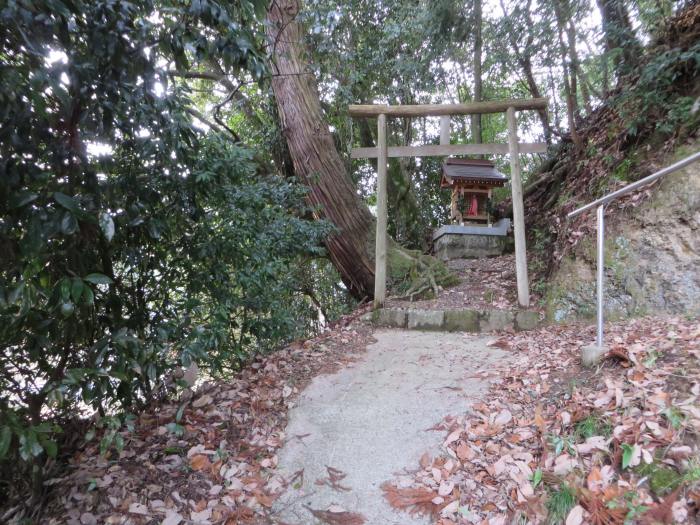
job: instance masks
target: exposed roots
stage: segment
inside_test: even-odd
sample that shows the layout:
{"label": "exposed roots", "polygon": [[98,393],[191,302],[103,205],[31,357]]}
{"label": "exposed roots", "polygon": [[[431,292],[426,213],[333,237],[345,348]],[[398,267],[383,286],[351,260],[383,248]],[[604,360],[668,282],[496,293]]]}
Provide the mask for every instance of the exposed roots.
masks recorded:
{"label": "exposed roots", "polygon": [[395,243],[390,243],[388,251],[388,269],[391,285],[395,293],[399,294],[399,298],[412,300],[430,296],[437,297],[440,289],[456,284],[457,278],[449,272],[445,264],[436,258],[413,250],[408,250]]}

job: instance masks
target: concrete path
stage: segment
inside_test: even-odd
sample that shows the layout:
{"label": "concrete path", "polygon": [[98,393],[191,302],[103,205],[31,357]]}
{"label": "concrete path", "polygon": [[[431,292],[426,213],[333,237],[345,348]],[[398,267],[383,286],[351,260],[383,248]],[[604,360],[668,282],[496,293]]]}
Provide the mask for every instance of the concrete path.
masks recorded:
{"label": "concrete path", "polygon": [[[405,471],[416,469],[421,455],[426,452],[437,455],[445,432],[427,431],[446,416],[463,414],[487,390],[487,380],[469,377],[507,356],[507,352],[486,346],[487,338],[464,334],[390,330],[375,331],[377,342],[371,345],[361,360],[332,375],[319,376],[307,387],[292,410],[286,431],[287,441],[279,455],[279,472],[288,477],[303,468],[303,483],[292,488],[279,498],[273,509],[280,521],[293,525],[306,525],[318,523],[307,509],[326,510],[332,505],[338,505],[348,511],[363,514],[366,525],[423,525],[430,520],[392,509],[385,500],[380,485]],[[351,490],[336,489],[315,483],[330,477],[326,467],[333,467],[347,476],[337,483]]]}

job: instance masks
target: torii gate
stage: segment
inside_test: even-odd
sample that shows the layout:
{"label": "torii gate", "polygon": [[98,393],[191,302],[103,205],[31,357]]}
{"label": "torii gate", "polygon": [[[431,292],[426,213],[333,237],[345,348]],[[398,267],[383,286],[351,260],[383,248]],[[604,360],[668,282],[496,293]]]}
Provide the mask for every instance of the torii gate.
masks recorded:
{"label": "torii gate", "polygon": [[[545,153],[547,148],[546,143],[518,143],[516,111],[531,110],[546,110],[547,98],[517,99],[459,104],[389,105],[349,105],[350,117],[378,117],[377,148],[352,148],[351,158],[377,158],[377,219],[376,232],[374,308],[383,307],[386,296],[387,222],[387,166],[389,157],[443,156],[473,154],[509,154],[510,159],[517,283],[519,304],[524,307],[529,306],[529,290],[527,264],[523,197],[519,153]],[[509,135],[508,144],[450,144],[451,115],[489,114],[506,112]],[[440,145],[407,146],[387,147],[386,122],[387,117],[423,117],[440,116]]]}

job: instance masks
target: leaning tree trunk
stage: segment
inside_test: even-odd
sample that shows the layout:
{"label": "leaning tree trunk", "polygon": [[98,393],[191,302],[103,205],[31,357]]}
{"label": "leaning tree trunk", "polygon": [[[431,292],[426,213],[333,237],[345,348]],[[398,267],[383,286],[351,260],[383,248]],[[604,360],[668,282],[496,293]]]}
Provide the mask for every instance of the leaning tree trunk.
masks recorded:
{"label": "leaning tree trunk", "polygon": [[[295,173],[310,189],[307,199],[317,211],[317,216],[333,223],[339,231],[325,240],[330,259],[351,293],[357,298],[373,297],[374,287],[374,246],[376,222],[368,208],[359,197],[335,145],[322,111],[316,80],[306,64],[303,27],[296,19],[300,8],[299,0],[279,0],[273,2],[268,12],[268,37],[272,62],[272,87]],[[415,251],[404,250],[390,239],[387,259],[389,282],[402,283],[406,295],[413,296],[428,290],[437,293],[438,285],[451,285],[455,280],[438,260]]]}
{"label": "leaning tree trunk", "polygon": [[308,199],[319,215],[333,223],[340,230],[328,238],[326,243],[330,258],[351,293],[357,297],[372,297],[374,285],[374,265],[371,248],[374,238],[375,221],[366,205],[362,203],[337,151],[322,112],[316,81],[303,59],[304,37],[301,26],[296,20],[299,8],[298,0],[276,0],[268,13],[268,34],[271,50],[273,74],[272,87],[280,116],[283,133],[286,139],[296,175],[310,188]]}

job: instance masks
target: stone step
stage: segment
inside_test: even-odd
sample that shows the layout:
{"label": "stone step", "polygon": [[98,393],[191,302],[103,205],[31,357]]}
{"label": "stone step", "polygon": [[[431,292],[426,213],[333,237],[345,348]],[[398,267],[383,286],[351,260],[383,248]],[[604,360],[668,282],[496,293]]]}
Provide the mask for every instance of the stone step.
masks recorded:
{"label": "stone step", "polygon": [[538,312],[530,310],[480,310],[472,309],[450,310],[433,310],[417,309],[383,308],[375,311],[367,315],[367,319],[377,326],[422,330],[456,332],[460,331],[478,333],[508,330],[522,331],[535,329],[545,323]]}

